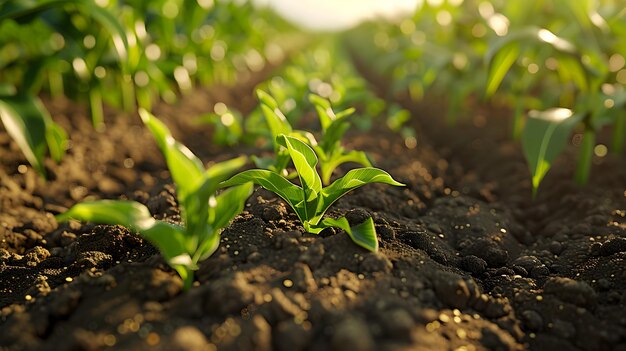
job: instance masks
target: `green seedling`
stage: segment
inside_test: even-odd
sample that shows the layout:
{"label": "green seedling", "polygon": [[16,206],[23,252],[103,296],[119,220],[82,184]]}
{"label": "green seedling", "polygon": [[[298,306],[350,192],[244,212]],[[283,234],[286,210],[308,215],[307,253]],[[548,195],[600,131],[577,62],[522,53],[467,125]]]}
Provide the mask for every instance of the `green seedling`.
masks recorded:
{"label": "green seedling", "polygon": [[317,95],[311,94],[308,100],[314,105],[320,121],[322,129],[321,139],[319,143],[312,137],[309,141],[319,158],[322,182],[326,185],[329,184],[332,173],[338,166],[344,163],[351,162],[358,163],[366,167],[373,166],[363,151],[346,151],[341,144],[341,140],[349,127],[348,117],[355,112],[355,108],[350,108],[335,114],[329,101]]}
{"label": "green seedling", "polygon": [[232,146],[241,142],[245,135],[242,116],[238,111],[232,110],[222,103],[215,104],[214,112],[206,114],[198,118],[198,122],[210,124],[214,126],[213,138],[213,142],[219,145],[228,146]]}
{"label": "green seedling", "polygon": [[4,95],[0,90],[0,121],[4,126],[7,132],[13,139],[19,147],[28,161],[40,175],[45,176],[46,174],[43,160],[47,149],[55,162],[60,162],[65,153],[65,146],[67,139],[67,134],[60,126],[53,121],[45,107],[38,98],[27,95]]}
{"label": "green seedling", "polygon": [[278,195],[290,205],[302,223],[305,230],[310,233],[317,234],[326,228],[333,227],[338,227],[344,230],[356,244],[372,251],[377,251],[378,245],[374,224],[371,216],[361,224],[350,226],[345,216],[338,219],[323,218],[324,214],[335,201],[350,191],[366,184],[373,183],[384,183],[396,186],[403,186],[404,184],[397,182],[385,171],[372,167],[353,169],[327,187],[322,187],[322,181],[316,170],[318,159],[313,149],[300,139],[282,134],[278,136],[276,143],[285,148],[296,169],[301,186],[294,184],[277,172],[263,169],[255,169],[244,171],[223,182],[220,186],[233,186],[252,182]]}
{"label": "green seedling", "polygon": [[[355,109],[351,108],[335,114],[328,100],[313,94],[309,94],[309,101],[314,105],[319,118],[322,130],[320,143],[318,142],[312,133],[300,130],[294,130],[289,122],[280,110],[276,101],[273,97],[261,90],[257,90],[257,95],[261,103],[261,107],[272,135],[273,140],[278,140],[279,135],[287,135],[298,139],[310,145],[315,151],[319,159],[322,183],[328,185],[333,172],[339,165],[348,162],[358,163],[366,167],[370,167],[371,163],[364,152],[358,151],[346,151],[341,144],[341,139],[350,126],[348,117],[354,113]],[[268,169],[280,173],[284,171],[290,160],[289,152],[278,143],[274,143],[275,158],[253,158],[257,167]]]}
{"label": "green seedling", "polygon": [[583,116],[579,114],[574,114],[571,110],[563,108],[556,108],[544,111],[538,111],[534,110],[529,112],[529,117],[522,135],[522,144],[525,157],[526,157],[532,178],[533,197],[535,196],[540,183],[550,168],[552,163],[564,148],[567,144],[568,139],[574,127],[581,121]]}
{"label": "green seedling", "polygon": [[170,266],[176,270],[183,280],[185,289],[189,289],[193,281],[193,271],[197,269],[197,264],[215,252],[220,242],[220,233],[242,209],[252,190],[252,184],[245,181],[218,194],[219,184],[247,162],[245,156],[216,164],[205,170],[201,161],[186,147],[173,139],[166,126],[145,110],[141,108],[140,116],[154,136],[165,158],[177,191],[177,196],[183,221],[180,225],[153,219],[147,207],[137,201],[107,200],[79,203],[57,217],[58,222],[73,219],[104,224],[121,225],[137,232],[158,248]]}
{"label": "green seedling", "polygon": [[[260,102],[260,106],[271,134],[272,140],[276,140],[281,135],[285,135],[296,138],[306,142],[314,138],[309,132],[298,130],[294,130],[285,116],[281,111],[275,99],[267,93],[257,88],[256,93]],[[288,150],[282,147],[278,143],[274,142],[274,152],[275,156],[263,158],[253,156],[252,159],[257,167],[265,169],[281,174],[287,175],[286,170],[290,157]],[[296,177],[293,173],[289,178]]]}

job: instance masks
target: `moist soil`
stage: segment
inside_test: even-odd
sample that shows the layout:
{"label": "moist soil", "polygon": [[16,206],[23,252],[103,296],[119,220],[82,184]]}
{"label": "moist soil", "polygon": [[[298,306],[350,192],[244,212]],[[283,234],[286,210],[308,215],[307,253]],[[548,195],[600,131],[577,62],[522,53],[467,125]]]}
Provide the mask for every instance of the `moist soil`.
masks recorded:
{"label": "moist soil", "polygon": [[[510,140],[506,111],[476,106],[454,127],[443,127],[444,100],[434,97],[416,106],[401,96],[396,99],[412,110],[417,143],[412,143],[385,129],[383,119],[369,132],[354,131],[346,139],[347,147],[366,150],[374,162],[407,186],[367,185],[350,193],[331,208],[330,216],[346,215],[355,222],[370,214],[374,218],[380,241],[380,251],[374,254],[355,245],[341,230],[327,230],[318,235],[306,234],[292,211],[275,195],[259,188],[249,199],[244,211],[224,230],[219,251],[201,264],[192,290],[183,293],[181,280],[151,245],[123,227],[74,222],[58,224],[53,217],[79,201],[90,199],[131,199],[145,203],[156,218],[180,222],[174,187],[153,138],[136,115],[106,110],[106,130],[96,131],[91,127],[85,105],[61,99],[44,100],[54,119],[68,131],[72,141],[66,158],[59,165],[47,160],[48,182],[34,174],[4,130],[0,131],[0,350],[578,350],[626,350],[626,159],[612,155],[595,159],[591,182],[583,188],[571,182],[577,146],[571,145],[547,176],[536,199],[532,201],[528,171],[519,144]],[[233,89],[197,90],[172,106],[160,105],[153,111],[169,125],[175,135],[207,163],[259,151],[251,147],[224,148],[212,144],[210,127],[194,125],[192,118],[208,111],[219,100],[248,112],[253,107],[252,82]]]}

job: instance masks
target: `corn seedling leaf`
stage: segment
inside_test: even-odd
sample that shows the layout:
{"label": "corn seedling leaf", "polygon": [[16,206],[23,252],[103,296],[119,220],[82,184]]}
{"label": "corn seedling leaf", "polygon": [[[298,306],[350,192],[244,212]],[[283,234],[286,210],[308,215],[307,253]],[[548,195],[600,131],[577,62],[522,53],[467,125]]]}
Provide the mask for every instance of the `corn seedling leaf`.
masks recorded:
{"label": "corn seedling leaf", "polygon": [[30,164],[41,174],[45,176],[45,169],[42,162],[48,147],[53,158],[57,163],[63,157],[64,153],[67,136],[63,129],[52,120],[48,112],[38,98],[25,95],[4,95],[0,97],[0,119],[4,125],[7,132],[17,144]]}
{"label": "corn seedling leaf", "polygon": [[314,106],[317,113],[323,130],[325,130],[329,127],[331,123],[337,119],[337,117],[332,109],[330,102],[326,99],[314,94],[309,94],[309,100]]}
{"label": "corn seedling leaf", "polygon": [[267,106],[272,110],[278,109],[279,108],[278,104],[274,98],[271,95],[260,89],[257,89],[256,92],[257,97],[261,103]]}
{"label": "corn seedling leaf", "polygon": [[159,147],[164,155],[173,180],[176,185],[179,199],[181,203],[185,202],[185,198],[194,191],[196,187],[203,177],[204,169],[202,162],[186,147],[175,140],[166,125],[146,110],[141,108],[139,113],[144,123],[152,133],[156,140]]}
{"label": "corn seedling leaf", "polygon": [[306,220],[301,209],[302,204],[304,201],[304,194],[302,188],[292,183],[277,173],[268,170],[260,169],[253,169],[244,171],[235,175],[226,181],[222,182],[220,186],[224,187],[244,184],[248,182],[251,182],[260,186],[278,195],[290,205],[298,215],[301,220]]}
{"label": "corn seedling leaf", "polygon": [[492,96],[497,90],[508,71],[517,59],[520,53],[520,45],[516,42],[511,42],[500,49],[489,63],[489,71],[487,79],[487,87],[486,92],[487,96]]}
{"label": "corn seedling leaf", "polygon": [[367,184],[374,183],[383,183],[396,186],[403,186],[405,185],[396,181],[386,172],[380,169],[368,167],[365,168],[353,169],[344,176],[335,181],[330,185],[322,190],[321,195],[323,200],[319,202],[318,213],[325,213],[328,208],[338,199],[350,191]]}
{"label": "corn seedling leaf", "polygon": [[379,246],[378,243],[376,231],[372,217],[368,217],[364,222],[351,227],[348,221],[344,216],[338,219],[328,218],[323,219],[318,227],[337,227],[343,229],[349,236],[354,243],[370,251],[374,252],[378,251]]}
{"label": "corn seedling leaf", "polygon": [[274,140],[279,134],[285,134],[289,135],[292,131],[292,127],[284,115],[280,110],[275,100],[268,94],[261,90],[257,90],[257,96],[261,102],[261,109]]}
{"label": "corn seedling leaf", "polygon": [[251,194],[253,189],[253,184],[250,182],[245,184],[227,189],[216,197],[215,205],[210,207],[214,214],[210,220],[211,225],[214,230],[218,230],[223,228],[239,213],[244,209],[245,201]]}
{"label": "corn seedling leaf", "polygon": [[535,196],[540,183],[551,166],[552,163],[564,148],[573,129],[582,119],[582,114],[573,114],[571,110],[559,108],[542,111],[531,110],[522,135],[522,143],[524,154],[527,160],[532,178],[533,196]]}
{"label": "corn seedling leaf", "polygon": [[197,260],[204,260],[215,252],[219,244],[219,239],[221,231],[233,218],[243,210],[247,198],[251,195],[253,187],[253,183],[245,183],[245,184],[227,189],[219,195],[208,200],[209,206],[208,210],[209,236],[203,240],[201,240],[201,244],[196,252]]}
{"label": "corn seedling leaf", "polygon": [[65,221],[72,219],[103,224],[120,225],[136,231],[141,231],[149,228],[153,226],[155,221],[152,217],[147,207],[140,203],[132,201],[114,200],[101,200],[99,201],[89,201],[80,203],[74,206],[64,213],[56,216],[58,221]]}
{"label": "corn seedling leaf", "polygon": [[371,167],[372,165],[365,152],[359,151],[351,151],[345,154],[339,155],[323,162],[321,162],[320,167],[322,178],[323,184],[329,184],[333,171],[340,165],[344,163],[351,162],[358,163],[366,167]]}

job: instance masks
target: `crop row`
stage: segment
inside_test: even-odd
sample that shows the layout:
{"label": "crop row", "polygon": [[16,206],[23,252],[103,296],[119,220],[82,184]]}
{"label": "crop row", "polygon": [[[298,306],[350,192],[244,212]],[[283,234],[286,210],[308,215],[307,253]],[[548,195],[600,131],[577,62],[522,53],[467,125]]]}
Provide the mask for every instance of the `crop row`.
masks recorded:
{"label": "crop row", "polygon": [[[545,0],[521,1],[447,0],[429,0],[416,10],[412,18],[393,24],[378,22],[367,24],[349,34],[349,41],[360,56],[374,58],[367,62],[376,73],[390,78],[394,92],[408,91],[414,102],[422,101],[425,97],[442,96],[447,103],[447,124],[455,124],[460,117],[472,114],[472,100],[508,108],[512,114],[511,137],[521,140],[531,175],[534,193],[557,155],[566,147],[573,130],[582,135],[576,179],[581,185],[588,181],[593,155],[603,156],[609,151],[619,154],[623,152],[626,132],[626,11],[620,1],[607,0],[595,1]],[[605,129],[612,129],[612,141],[608,147],[597,143],[596,134]]]}

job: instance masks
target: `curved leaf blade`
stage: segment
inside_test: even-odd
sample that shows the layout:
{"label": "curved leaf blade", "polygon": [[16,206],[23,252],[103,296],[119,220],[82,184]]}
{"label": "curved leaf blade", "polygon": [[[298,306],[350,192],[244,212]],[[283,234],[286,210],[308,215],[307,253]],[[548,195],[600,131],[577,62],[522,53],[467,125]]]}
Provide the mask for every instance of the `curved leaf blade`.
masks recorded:
{"label": "curved leaf blade", "polygon": [[317,156],[312,148],[299,139],[291,136],[281,135],[275,140],[278,144],[287,148],[301,181],[303,189],[310,189],[317,194],[321,191],[322,186],[320,177],[317,173],[315,168],[318,162]]}
{"label": "curved leaf blade", "polygon": [[[60,151],[63,147],[62,133],[57,130],[55,131],[47,129],[48,124],[50,128],[61,129],[57,125],[53,123],[43,105],[37,102],[36,98],[24,95],[18,96],[0,96],[0,120],[4,125],[7,132],[17,144],[22,151],[27,160],[40,174],[45,175],[45,170],[43,164],[43,159],[46,151],[47,133],[58,133],[58,135],[49,134],[50,139],[49,141],[54,148],[55,156],[63,156]],[[57,140],[61,145],[56,144]]]}
{"label": "curved leaf blade", "polygon": [[138,231],[146,230],[152,227],[156,221],[151,215],[148,209],[145,205],[134,201],[116,200],[99,200],[97,201],[89,201],[76,204],[64,213],[56,216],[57,221],[62,222],[72,219],[102,224],[119,225]]}
{"label": "curved leaf blade", "polygon": [[321,215],[338,199],[350,191],[367,184],[374,183],[383,183],[396,186],[403,186],[405,185],[394,180],[387,172],[377,168],[366,167],[364,168],[354,169],[350,171],[343,177],[338,179],[330,185],[322,190],[321,194],[322,198],[319,203],[317,213]]}
{"label": "curved leaf blade", "polygon": [[156,140],[159,147],[164,155],[173,180],[176,185],[179,197],[182,203],[188,195],[195,191],[195,188],[202,179],[204,171],[204,167],[201,161],[186,147],[175,140],[164,123],[159,120],[147,110],[140,108],[139,113],[144,123],[152,133]]}
{"label": "curved leaf blade", "polygon": [[301,220],[307,220],[302,210],[302,204],[304,201],[304,192],[300,187],[288,181],[288,180],[276,173],[268,170],[256,169],[255,169],[242,172],[221,183],[220,186],[223,187],[246,184],[244,183],[251,182],[260,186],[278,195],[292,207]]}
{"label": "curved leaf blade", "polygon": [[322,175],[322,180],[324,184],[328,184],[332,175],[333,171],[340,165],[344,163],[352,162],[360,164],[365,167],[371,167],[372,165],[365,152],[359,151],[351,151],[349,153],[337,156],[326,161],[321,163],[320,167]]}
{"label": "curved leaf blade", "polygon": [[[112,225],[120,225],[138,232],[162,252],[164,257],[173,267],[182,265],[182,256],[187,255],[186,243],[184,229],[177,225],[155,220],[145,205],[134,201],[116,200],[97,200],[99,201],[83,202],[75,205],[64,213],[56,216],[57,221],[62,222],[72,219],[81,221]],[[174,258],[179,258],[178,262],[170,263]],[[193,268],[194,264],[184,264],[189,268]]]}
{"label": "curved leaf blade", "polygon": [[238,214],[242,212],[246,201],[251,194],[253,189],[253,185],[251,182],[245,184],[227,189],[219,195],[216,198],[215,206],[210,207],[214,213],[214,214],[210,220],[211,227],[216,231],[227,226],[230,221]]}
{"label": "curved leaf blade", "polygon": [[535,196],[540,183],[550,168],[552,163],[565,147],[572,131],[576,124],[581,121],[583,116],[580,114],[572,114],[571,110],[565,109],[552,109],[544,111],[530,111],[528,120],[522,134],[522,145],[532,178],[533,196]]}
{"label": "curved leaf blade", "polygon": [[497,52],[489,63],[489,70],[487,78],[486,96],[491,96],[494,94],[500,85],[506,74],[519,56],[520,52],[520,44],[517,42],[511,42],[504,46]]}
{"label": "curved leaf blade", "polygon": [[344,217],[336,219],[330,218],[324,218],[318,227],[337,227],[343,229],[349,236],[354,243],[372,252],[378,252],[379,247],[377,235],[372,217],[368,217],[363,223],[350,227],[348,220]]}

